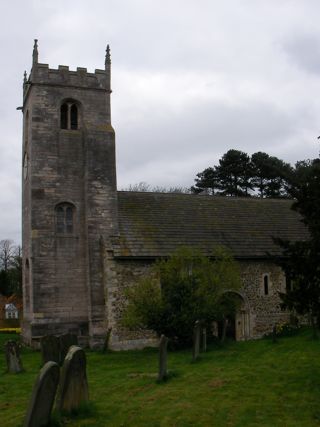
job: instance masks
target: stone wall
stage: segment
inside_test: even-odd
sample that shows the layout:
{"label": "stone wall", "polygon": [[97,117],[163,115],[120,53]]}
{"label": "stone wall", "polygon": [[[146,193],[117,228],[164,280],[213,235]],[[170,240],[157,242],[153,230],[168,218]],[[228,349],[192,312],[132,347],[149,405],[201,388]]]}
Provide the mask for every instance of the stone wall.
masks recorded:
{"label": "stone wall", "polygon": [[106,254],[106,284],[105,291],[107,326],[112,329],[110,340],[110,347],[114,350],[123,350],[141,348],[148,346],[153,346],[157,345],[157,337],[152,331],[138,330],[129,330],[121,324],[122,313],[126,303],[125,290],[126,288],[134,285],[143,275],[150,274],[152,262],[140,260],[115,260],[112,255],[112,251]]}
{"label": "stone wall", "polygon": [[[238,292],[244,302],[242,306],[248,314],[249,324],[249,332],[247,338],[252,339],[260,338],[265,334],[271,332],[275,323],[283,323],[289,321],[289,313],[281,310],[278,292],[285,291],[285,278],[282,270],[271,262],[265,261],[241,261],[240,266],[243,285]],[[131,331],[125,328],[121,324],[122,311],[125,306],[126,300],[124,291],[126,287],[134,285],[140,277],[146,274],[150,274],[152,261],[140,260],[114,260],[111,251],[106,255],[106,285],[105,289],[106,309],[106,316],[108,320],[108,327],[112,328],[110,347],[115,350],[135,348],[155,345],[157,341],[156,336],[150,331]],[[264,275],[268,275],[268,295],[265,295],[264,280]]]}
{"label": "stone wall", "polygon": [[[285,292],[285,277],[283,272],[280,267],[269,261],[244,261],[240,262],[243,285],[241,290],[246,297],[249,305],[250,321],[250,338],[260,338],[265,334],[271,332],[274,324],[279,323],[284,323],[289,321],[289,312],[281,310],[279,292]],[[269,289],[268,295],[265,295],[264,288],[264,276],[268,275]]]}

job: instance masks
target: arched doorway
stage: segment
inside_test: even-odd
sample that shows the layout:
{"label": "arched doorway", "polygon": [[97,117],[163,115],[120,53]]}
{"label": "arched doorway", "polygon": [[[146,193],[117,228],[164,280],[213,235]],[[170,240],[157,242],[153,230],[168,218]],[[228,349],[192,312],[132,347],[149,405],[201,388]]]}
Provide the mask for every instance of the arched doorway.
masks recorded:
{"label": "arched doorway", "polygon": [[221,303],[225,305],[226,310],[226,314],[223,318],[218,324],[219,337],[222,339],[226,338],[233,339],[237,341],[241,341],[250,338],[250,322],[249,309],[248,304],[244,297],[240,293],[233,291],[228,291],[223,294],[221,299]]}

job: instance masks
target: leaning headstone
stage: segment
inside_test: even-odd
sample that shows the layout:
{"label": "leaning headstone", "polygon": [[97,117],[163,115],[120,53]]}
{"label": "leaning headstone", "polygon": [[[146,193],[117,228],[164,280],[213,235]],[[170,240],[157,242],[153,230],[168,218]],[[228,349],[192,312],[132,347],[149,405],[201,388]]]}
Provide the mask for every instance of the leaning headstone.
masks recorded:
{"label": "leaning headstone", "polygon": [[23,371],[22,360],[21,362],[20,351],[20,345],[16,341],[10,340],[6,342],[4,346],[5,350],[5,354],[7,367],[7,371],[11,373],[19,373]]}
{"label": "leaning headstone", "polygon": [[111,334],[112,328],[108,328],[105,340],[104,339],[104,344],[102,349],[102,353],[104,353],[108,350],[109,346],[109,342]]}
{"label": "leaning headstone", "polygon": [[159,364],[158,381],[163,381],[167,376],[167,349],[168,339],[165,335],[161,335],[160,341],[159,344]]}
{"label": "leaning headstone", "polygon": [[43,364],[44,364],[49,361],[53,361],[59,364],[60,360],[60,349],[59,338],[53,335],[45,335],[40,339],[40,343],[42,358]]}
{"label": "leaning headstone", "polygon": [[86,359],[85,352],[80,347],[72,346],[69,350],[63,364],[59,389],[57,406],[59,411],[71,412],[72,411],[77,411],[82,403],[88,402],[88,387],[86,371]]}
{"label": "leaning headstone", "polygon": [[41,369],[33,389],[32,395],[23,427],[38,427],[47,426],[50,421],[50,417],[59,381],[59,373],[60,373],[58,364],[52,361],[48,361]]}
{"label": "leaning headstone", "polygon": [[200,346],[200,335],[201,329],[199,320],[198,319],[195,323],[193,333],[193,355],[192,360],[195,361],[197,360],[199,356]]}
{"label": "leaning headstone", "polygon": [[275,343],[277,342],[277,330],[276,323],[273,327],[272,332],[272,342]]}
{"label": "leaning headstone", "polygon": [[202,351],[205,352],[207,351],[207,332],[206,328],[203,328],[202,331],[202,337],[201,335],[202,341]]}
{"label": "leaning headstone", "polygon": [[78,344],[78,340],[76,335],[68,333],[59,336],[60,357],[60,365],[62,365],[70,347],[74,345],[77,346]]}

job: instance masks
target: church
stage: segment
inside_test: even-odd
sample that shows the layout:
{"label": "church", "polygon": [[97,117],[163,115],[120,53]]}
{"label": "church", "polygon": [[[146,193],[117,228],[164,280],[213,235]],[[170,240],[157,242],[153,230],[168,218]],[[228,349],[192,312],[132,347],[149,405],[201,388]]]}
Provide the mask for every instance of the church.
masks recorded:
{"label": "church", "polygon": [[133,331],[125,329],[120,322],[125,301],[124,290],[149,271],[155,260],[167,257],[181,245],[195,247],[209,256],[215,246],[222,245],[230,249],[240,265],[242,277],[242,288],[237,292],[241,305],[234,317],[234,333],[237,340],[258,338],[271,331],[274,324],[288,321],[290,313],[281,311],[278,292],[286,289],[285,276],[279,267],[272,263],[267,254],[279,255],[280,251],[273,241],[273,236],[291,240],[304,240],[307,233],[296,212],[291,211],[291,200],[207,196],[203,195],[151,193],[116,191],[115,133],[111,123],[111,63],[109,46],[106,51],[104,69],[96,69],[94,74],[79,66],[75,72],[64,65],[54,69],[38,61],[38,45],[35,39],[30,75],[25,74],[23,85],[23,165],[22,182],[23,306],[22,336],[25,343],[35,345],[44,334],[76,333],[81,344],[96,348],[102,347],[108,329],[111,329],[109,347],[114,350],[140,348],[158,343],[152,331]]}

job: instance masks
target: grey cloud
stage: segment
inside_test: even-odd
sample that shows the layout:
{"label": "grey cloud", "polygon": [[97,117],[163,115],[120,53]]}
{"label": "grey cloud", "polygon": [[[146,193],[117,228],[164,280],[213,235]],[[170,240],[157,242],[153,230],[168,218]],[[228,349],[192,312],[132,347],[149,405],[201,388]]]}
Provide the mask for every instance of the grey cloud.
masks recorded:
{"label": "grey cloud", "polygon": [[[162,163],[162,176],[158,173],[158,179],[165,181],[168,170],[174,162],[179,168],[179,164],[188,163],[188,159],[196,158],[200,155],[207,157],[205,167],[215,164],[221,155],[231,148],[240,149],[251,154],[257,151],[265,151],[283,158],[288,161],[294,162],[297,158],[293,152],[288,153],[278,148],[292,140],[299,131],[299,127],[309,120],[308,116],[304,117],[302,111],[288,113],[280,110],[274,106],[261,101],[245,106],[230,106],[219,103],[209,102],[199,105],[186,107],[181,115],[172,116],[168,115],[161,122],[150,119],[136,123],[136,126],[126,129],[120,126],[117,133],[118,143],[118,169],[120,176],[124,170],[127,176],[131,169],[134,176],[139,178],[135,181],[153,181],[152,176],[146,176],[146,163]],[[192,168],[189,173],[186,171],[183,182],[179,181],[180,185],[190,186],[194,178]]]}
{"label": "grey cloud", "polygon": [[297,35],[294,35],[282,45],[285,52],[288,56],[291,61],[299,67],[306,71],[314,74],[319,75],[320,65],[320,34],[301,34]]}

